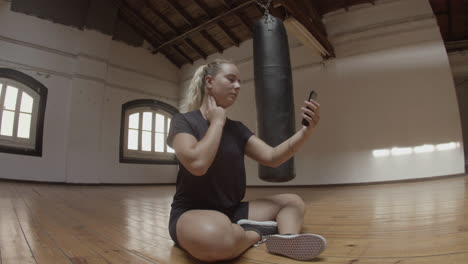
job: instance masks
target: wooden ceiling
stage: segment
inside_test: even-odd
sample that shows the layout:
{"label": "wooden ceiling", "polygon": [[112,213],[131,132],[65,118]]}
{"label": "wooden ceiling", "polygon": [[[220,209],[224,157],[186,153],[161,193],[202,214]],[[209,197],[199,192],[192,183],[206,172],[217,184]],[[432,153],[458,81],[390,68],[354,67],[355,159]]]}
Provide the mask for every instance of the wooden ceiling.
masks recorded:
{"label": "wooden ceiling", "polygon": [[463,49],[467,49],[468,47],[466,43],[468,40],[468,0],[430,0],[431,5],[438,22],[442,37],[446,44],[447,50],[451,51]]}
{"label": "wooden ceiling", "polygon": [[[161,52],[171,61],[179,67],[215,53],[221,53],[226,49],[233,46],[237,46],[244,41],[252,38],[252,24],[263,15],[264,10],[255,2],[259,1],[265,4],[266,0],[119,0],[119,16],[126,21],[139,34],[153,46],[155,52]],[[318,40],[331,56],[334,56],[333,48],[328,40],[326,31],[322,21],[323,14],[340,9],[348,10],[350,6],[365,3],[375,4],[373,0],[274,0],[270,8],[270,13],[284,20],[286,14],[295,18]],[[468,0],[429,0],[433,9],[440,27],[442,36],[445,42],[468,40]]]}

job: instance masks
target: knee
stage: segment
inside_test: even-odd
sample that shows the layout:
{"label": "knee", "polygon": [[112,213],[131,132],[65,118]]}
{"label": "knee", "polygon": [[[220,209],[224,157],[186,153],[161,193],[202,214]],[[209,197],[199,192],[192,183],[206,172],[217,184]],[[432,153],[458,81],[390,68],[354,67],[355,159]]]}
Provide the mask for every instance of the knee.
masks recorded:
{"label": "knee", "polygon": [[200,249],[201,249],[198,253],[197,259],[208,262],[212,262],[232,259],[237,256],[234,255],[239,244],[242,240],[245,235],[244,232],[234,232],[231,226],[211,226],[205,228],[205,238],[199,241]]}
{"label": "knee", "polygon": [[[231,221],[213,221],[202,223],[192,223],[189,228],[192,230],[190,237],[185,236],[185,243],[182,245],[192,256],[201,261],[208,262],[212,262],[230,259],[236,257],[234,254],[239,244],[245,235],[244,232],[238,232],[241,230],[235,230],[230,222]],[[194,234],[193,230],[198,230]],[[184,234],[190,233],[188,232]]]}
{"label": "knee", "polygon": [[298,208],[303,214],[305,210],[305,203],[301,197],[299,195],[295,194],[285,194],[285,205],[288,206],[292,206]]}

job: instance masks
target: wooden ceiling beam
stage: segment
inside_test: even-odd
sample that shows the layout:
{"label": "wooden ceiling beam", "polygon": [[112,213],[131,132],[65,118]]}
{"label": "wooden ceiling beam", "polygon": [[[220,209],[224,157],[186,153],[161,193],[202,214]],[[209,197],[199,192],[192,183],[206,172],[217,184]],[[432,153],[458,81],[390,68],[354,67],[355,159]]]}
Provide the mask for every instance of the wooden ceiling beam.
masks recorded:
{"label": "wooden ceiling beam", "polygon": [[218,51],[220,53],[222,53],[224,49],[217,41],[206,32],[206,30],[201,30],[200,33],[203,37],[209,41]]}
{"label": "wooden ceiling beam", "polygon": [[176,26],[165,16],[158,10],[152,5],[150,0],[144,0],[144,1],[146,5],[159,19],[163,20],[163,21],[175,34],[179,34],[180,33]]}
{"label": "wooden ceiling beam", "polygon": [[127,3],[124,0],[122,5],[120,9],[129,14],[138,20],[139,20],[140,24],[144,25],[147,29],[149,29],[152,34],[155,35],[156,41],[162,43],[165,39],[152,24],[151,22],[147,20],[144,16],[138,14],[137,10],[136,10]]}
{"label": "wooden ceiling beam", "polygon": [[206,16],[207,14],[210,19],[215,16],[214,15],[211,11],[209,7],[208,7],[206,3],[201,0],[191,0],[206,14]]}
{"label": "wooden ceiling beam", "polygon": [[234,45],[238,47],[240,45],[240,41],[238,37],[232,32],[224,22],[221,21],[216,24],[220,27],[223,32],[230,40]]}
{"label": "wooden ceiling beam", "polygon": [[[272,6],[270,6],[269,11],[270,14],[275,17],[284,20],[285,16],[284,12],[281,11],[282,7],[275,8]],[[257,4],[256,5],[256,9],[263,15],[260,17],[264,17],[265,10]]]}
{"label": "wooden ceiling beam", "polygon": [[185,21],[192,27],[193,27],[197,24],[191,16],[185,11],[183,7],[178,4],[177,1],[170,0],[166,0],[166,1],[172,8],[175,11],[184,18]]}
{"label": "wooden ceiling beam", "polygon": [[[221,19],[225,16],[232,14],[237,11],[253,4],[254,2],[253,0],[249,0],[237,6],[226,12],[222,13],[203,23],[197,26],[196,26],[174,38],[166,42],[159,46],[156,50],[159,50],[165,47],[165,46],[170,45],[175,42],[181,39],[185,38],[191,34],[204,31],[206,33],[204,34],[200,34],[205,37],[209,36],[205,30],[203,29],[209,25],[216,22]],[[217,47],[218,51],[220,46],[218,43],[214,42],[212,37],[206,39],[210,41],[213,46]]]}
{"label": "wooden ceiling beam", "polygon": [[447,0],[446,3],[447,3],[447,7],[448,23],[448,40],[453,40],[453,27],[452,18],[453,20],[452,11],[452,4],[451,0]]}
{"label": "wooden ceiling beam", "polygon": [[449,52],[457,51],[468,50],[468,40],[463,40],[459,41],[447,41],[445,42],[446,50]]}
{"label": "wooden ceiling beam", "polygon": [[[223,21],[219,20],[216,23],[221,29],[226,36],[237,46],[239,46],[240,42],[240,41],[235,35],[227,26]],[[208,16],[208,19],[211,19],[216,16],[214,14],[206,4],[206,3],[201,0],[193,0],[198,7]]]}
{"label": "wooden ceiling beam", "polygon": [[[151,35],[155,36],[156,42],[155,44],[153,41],[152,46],[156,47],[160,46],[160,43],[164,43],[165,41],[164,37],[162,35],[154,26],[154,25],[143,16],[138,15],[138,11],[137,13],[131,6],[124,2],[120,9],[121,10],[134,17],[135,20],[139,21],[138,23],[149,29],[148,31],[149,31]],[[193,64],[193,60],[186,54],[184,52],[174,45],[176,43],[172,43],[174,44],[169,46],[174,50],[187,61]],[[152,52],[156,53],[160,50],[155,50]],[[165,53],[166,57],[171,57],[166,54]],[[177,63],[176,66],[177,64],[179,68],[180,67]]]}
{"label": "wooden ceiling beam", "polygon": [[[252,37],[253,33],[252,25],[248,19],[239,11],[236,11],[234,14],[241,22],[249,32]],[[228,10],[233,7],[233,1],[231,0],[220,0],[223,5],[225,8],[225,10]]]}
{"label": "wooden ceiling beam", "polygon": [[258,10],[262,15],[262,17],[265,11],[257,4],[253,5],[255,6],[256,10]]}
{"label": "wooden ceiling beam", "polygon": [[271,14],[276,17],[282,20],[284,20],[286,18],[286,14],[283,7],[281,6],[274,8],[273,7],[269,9],[270,14]]}
{"label": "wooden ceiling beam", "polygon": [[[131,27],[139,34],[150,43],[153,47],[157,47],[159,45],[153,38],[153,37],[148,35],[147,32],[140,27],[134,24],[142,23],[143,22],[138,22],[140,18],[135,15],[135,14],[131,13],[128,9],[120,7],[119,10],[124,16],[128,17],[128,19],[133,20],[136,22],[132,23],[129,21],[127,21],[130,26]],[[181,65],[180,63],[176,61],[170,56],[163,51],[162,52],[172,63],[178,67],[182,66]]]}
{"label": "wooden ceiling beam", "polygon": [[322,21],[323,15],[317,10],[319,10],[317,6],[316,7],[316,2],[312,1],[303,1],[303,3],[306,7],[308,12],[310,13],[311,17],[314,21]]}
{"label": "wooden ceiling beam", "polygon": [[192,64],[193,64],[193,59],[191,58],[181,50],[178,46],[174,45],[172,45],[172,48],[178,52],[180,54],[188,61]]}
{"label": "wooden ceiling beam", "polygon": [[202,57],[205,59],[206,59],[208,55],[203,51],[202,51],[200,47],[195,44],[191,39],[187,38],[185,38],[184,41],[194,50]]}
{"label": "wooden ceiling beam", "polygon": [[315,4],[314,1],[303,1],[312,21],[318,28],[321,32],[322,34],[326,35],[326,29],[323,23],[322,18],[323,17],[318,11],[318,9]]}
{"label": "wooden ceiling beam", "polygon": [[[183,8],[183,7],[179,5],[176,1],[170,0],[166,0],[166,1],[171,7],[171,8],[181,16],[182,16],[187,23],[188,23],[191,28],[195,28],[198,24]],[[217,41],[213,42],[213,38],[207,38],[202,34],[201,33],[202,37],[203,37],[214,46],[216,47],[220,45],[216,42]],[[182,35],[179,32],[178,36]]]}
{"label": "wooden ceiling beam", "polygon": [[[326,50],[330,56],[335,57],[334,49],[327,37],[327,35],[323,33],[319,26],[317,26],[309,19],[309,15],[306,8],[298,1],[282,0],[278,0],[294,18],[302,24],[320,43]],[[323,22],[320,21],[322,27],[324,27]]]}
{"label": "wooden ceiling beam", "polygon": [[[177,35],[181,34],[181,33],[173,23],[165,16],[154,7],[149,0],[144,0],[147,7],[160,19],[168,26],[175,35]],[[191,41],[187,41],[187,40],[191,40],[187,38],[182,40],[184,42],[188,45],[196,52],[202,57],[206,59],[207,56],[205,52],[204,52],[197,46]]]}
{"label": "wooden ceiling beam", "polygon": [[235,14],[239,19],[241,21],[245,28],[247,28],[247,29],[251,36],[253,35],[253,29],[252,25],[248,19],[241,13],[240,12],[236,12]]}

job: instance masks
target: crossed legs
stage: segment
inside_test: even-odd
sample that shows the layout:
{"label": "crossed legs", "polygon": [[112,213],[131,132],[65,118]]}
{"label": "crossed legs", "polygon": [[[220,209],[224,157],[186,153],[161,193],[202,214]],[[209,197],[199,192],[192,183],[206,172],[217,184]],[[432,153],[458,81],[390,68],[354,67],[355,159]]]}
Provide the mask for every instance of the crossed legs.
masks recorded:
{"label": "crossed legs", "polygon": [[249,219],[257,221],[276,221],[278,224],[278,230],[279,234],[299,234],[302,227],[304,216],[305,206],[303,200],[298,195],[292,194],[279,194],[256,200],[250,201],[249,204]]}
{"label": "crossed legs", "polygon": [[[180,245],[194,257],[199,260],[207,262],[211,262],[236,258],[255,243],[260,240],[260,236],[254,231],[245,231],[239,225],[231,223],[230,219],[225,215],[219,212],[211,210],[190,210],[181,215],[177,223],[177,238]],[[300,232],[303,221],[304,213],[304,202],[300,197],[294,194],[281,194],[267,197],[249,202],[249,213],[248,218],[257,221],[277,221],[280,234],[296,234]]]}

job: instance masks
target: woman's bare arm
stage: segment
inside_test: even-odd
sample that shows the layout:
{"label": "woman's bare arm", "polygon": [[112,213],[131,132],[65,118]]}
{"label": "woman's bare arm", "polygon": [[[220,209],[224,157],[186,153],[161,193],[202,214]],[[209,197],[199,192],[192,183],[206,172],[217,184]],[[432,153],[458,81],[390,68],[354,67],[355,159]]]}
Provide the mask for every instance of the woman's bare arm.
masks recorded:
{"label": "woman's bare arm", "polygon": [[173,146],[176,154],[179,160],[190,173],[196,176],[200,176],[204,175],[212,163],[218,150],[223,128],[223,123],[212,123],[207,132],[201,141],[198,141],[193,135],[185,133],[180,133],[175,136],[173,142]]}
{"label": "woman's bare arm", "polygon": [[[253,136],[248,140],[245,151],[246,155],[257,161],[264,166],[277,167],[292,157],[307,140],[311,135],[313,130],[319,121],[320,117],[320,105],[312,99],[311,102],[306,101],[305,104],[309,109],[302,107],[303,114],[301,115],[311,124],[307,127],[303,126],[299,131],[279,145],[274,148],[270,146],[256,136]],[[309,115],[308,117],[305,113]]]}
{"label": "woman's bare arm", "polygon": [[176,135],[173,140],[173,145],[176,155],[180,161],[189,172],[196,176],[201,176],[205,174],[213,162],[219,147],[223,129],[226,119],[226,113],[224,109],[217,106],[213,97],[209,96],[206,99],[207,110],[205,114],[206,118],[210,121],[210,125],[204,137],[199,142],[193,135],[186,133],[180,133]]}

